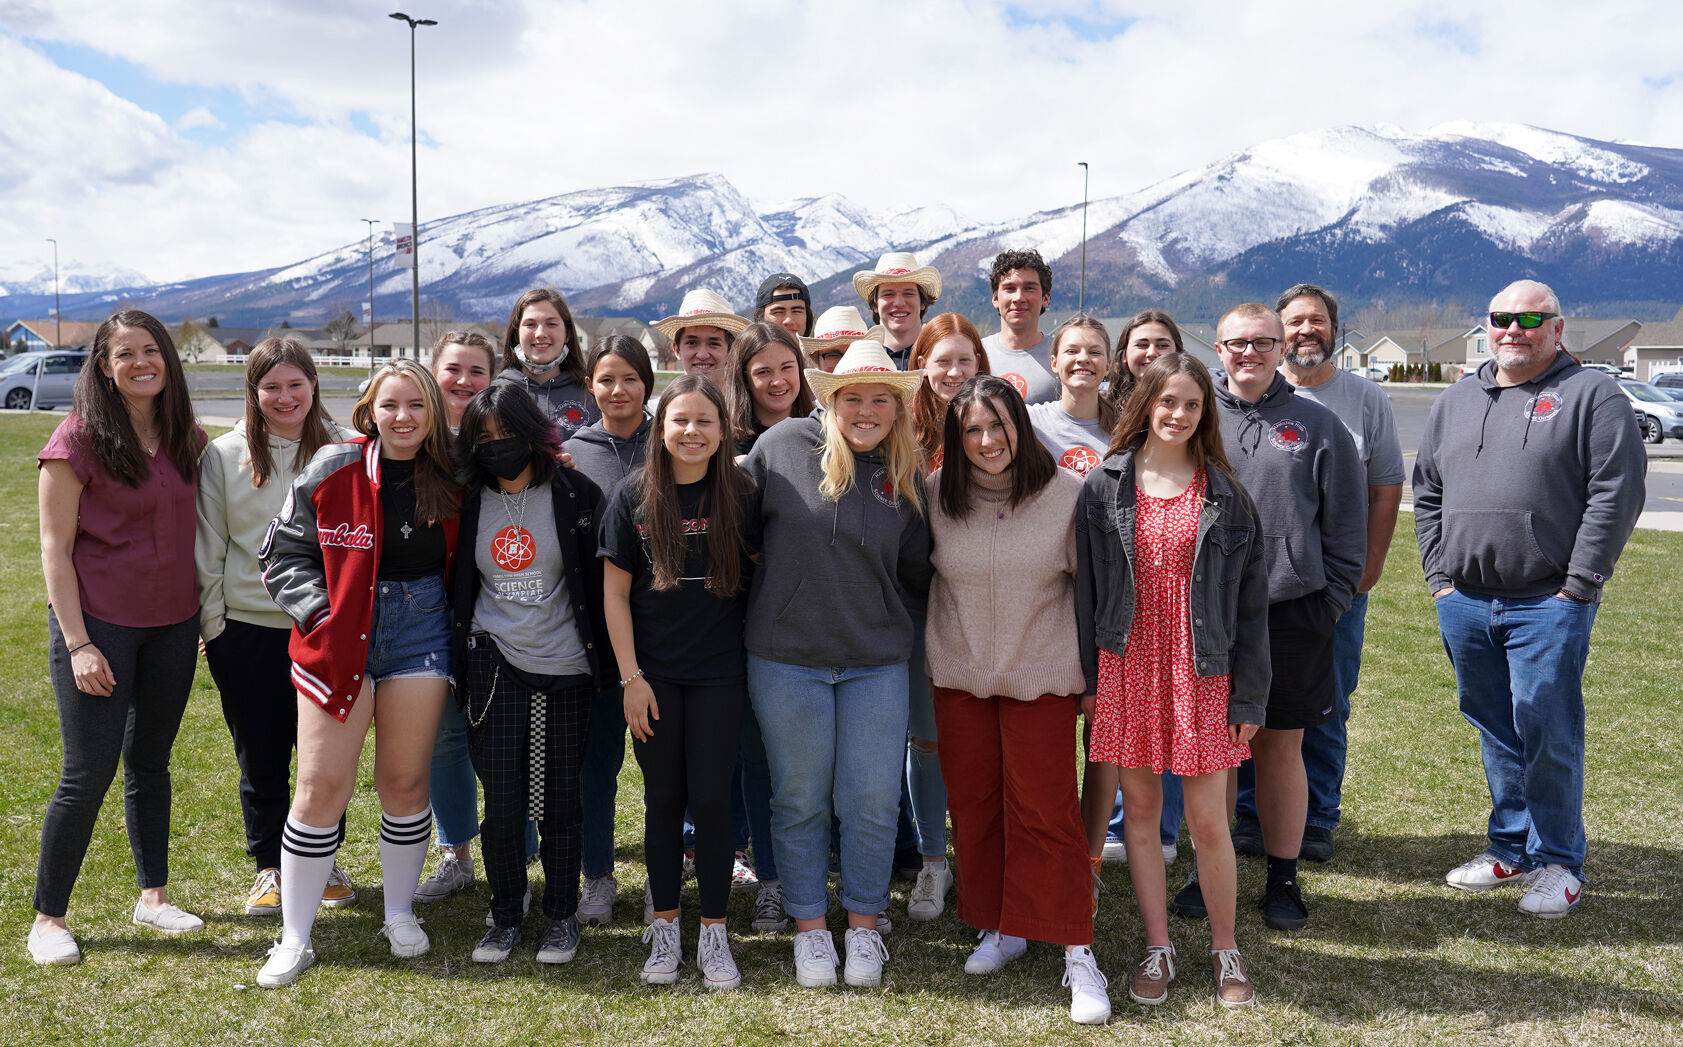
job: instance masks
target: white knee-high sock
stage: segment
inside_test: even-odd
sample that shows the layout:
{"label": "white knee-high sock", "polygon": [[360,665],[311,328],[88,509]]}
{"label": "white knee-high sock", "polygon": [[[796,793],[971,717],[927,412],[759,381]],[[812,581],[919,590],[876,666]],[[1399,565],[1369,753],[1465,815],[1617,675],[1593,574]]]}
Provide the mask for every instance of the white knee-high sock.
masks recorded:
{"label": "white knee-high sock", "polygon": [[280,882],[282,905],[283,941],[306,944],[311,941],[311,931],[341,838],[338,824],[323,828],[308,826],[289,815],[283,829]]}
{"label": "white knee-high sock", "polygon": [[388,923],[393,917],[412,912],[413,900],[429,848],[433,824],[430,806],[418,813],[405,816],[396,816],[382,811],[380,848],[385,911]]}

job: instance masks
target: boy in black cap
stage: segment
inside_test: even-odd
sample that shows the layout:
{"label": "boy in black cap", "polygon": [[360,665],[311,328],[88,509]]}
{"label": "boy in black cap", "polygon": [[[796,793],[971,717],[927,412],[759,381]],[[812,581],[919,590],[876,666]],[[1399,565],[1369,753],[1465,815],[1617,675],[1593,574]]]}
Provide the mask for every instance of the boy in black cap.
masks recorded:
{"label": "boy in black cap", "polygon": [[790,273],[777,273],[766,278],[757,292],[752,320],[757,321],[763,320],[782,325],[797,337],[811,337],[813,329],[814,315],[808,286],[799,278]]}

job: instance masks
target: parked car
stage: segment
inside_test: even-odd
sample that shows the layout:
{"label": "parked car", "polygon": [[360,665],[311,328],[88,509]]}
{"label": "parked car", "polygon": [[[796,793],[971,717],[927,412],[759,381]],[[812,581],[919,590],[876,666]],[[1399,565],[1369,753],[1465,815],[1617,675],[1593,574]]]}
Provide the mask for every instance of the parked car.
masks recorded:
{"label": "parked car", "polygon": [[1683,372],[1669,372],[1653,377],[1650,384],[1662,389],[1683,389]]}
{"label": "parked car", "polygon": [[1614,366],[1602,363],[1590,362],[1583,362],[1582,366],[1591,369],[1597,370],[1615,377],[1619,377],[1623,374],[1620,369]]}
{"label": "parked car", "polygon": [[1368,378],[1376,382],[1384,382],[1389,380],[1390,374],[1389,370],[1381,367],[1371,367],[1357,368],[1354,372],[1361,376]]}
{"label": "parked car", "polygon": [[1656,387],[1632,379],[1621,379],[1616,382],[1632,403],[1645,441],[1652,444],[1660,444],[1667,435],[1683,440],[1683,406]]}
{"label": "parked car", "polygon": [[0,405],[12,409],[29,409],[32,400],[38,396],[35,407],[70,405],[76,378],[89,354],[85,352],[60,350],[23,353],[0,362]]}

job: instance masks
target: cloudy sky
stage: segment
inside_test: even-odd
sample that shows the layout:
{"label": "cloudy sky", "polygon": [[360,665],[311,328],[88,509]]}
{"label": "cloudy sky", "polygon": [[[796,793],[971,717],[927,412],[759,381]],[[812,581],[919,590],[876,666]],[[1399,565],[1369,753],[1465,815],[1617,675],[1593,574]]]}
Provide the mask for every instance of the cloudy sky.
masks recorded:
{"label": "cloudy sky", "polygon": [[[942,202],[977,220],[1004,219],[1081,200],[1080,160],[1090,162],[1092,198],[1120,195],[1270,138],[1336,124],[1392,123],[1417,132],[1450,120],[1519,121],[1590,137],[1683,148],[1683,4],[1613,0],[1594,6],[1556,2],[1174,2],[938,0],[400,0],[409,14],[440,22],[418,32],[421,219],[599,186],[715,171],[766,203],[837,191],[878,210]],[[126,268],[160,281],[282,265],[362,238],[362,219],[406,220],[409,213],[409,28],[386,17],[399,0],[0,0],[0,273],[15,279],[50,265],[53,236],[65,267]]]}

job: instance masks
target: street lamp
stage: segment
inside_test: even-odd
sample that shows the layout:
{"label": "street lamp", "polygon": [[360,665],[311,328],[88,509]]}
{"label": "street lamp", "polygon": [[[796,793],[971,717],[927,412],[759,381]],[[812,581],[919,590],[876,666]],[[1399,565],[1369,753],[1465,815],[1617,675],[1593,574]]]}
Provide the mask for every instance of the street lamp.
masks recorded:
{"label": "street lamp", "polygon": [[55,298],[55,349],[62,348],[62,315],[60,301],[59,268],[58,263],[58,241],[53,238],[46,238],[47,242],[53,243]]}
{"label": "street lamp", "polygon": [[415,345],[415,358],[420,359],[419,308],[419,262],[418,253],[419,235],[418,212],[418,149],[416,111],[415,29],[419,26],[432,26],[438,24],[435,20],[413,18],[402,12],[393,12],[389,17],[406,22],[411,30],[411,106],[412,182],[412,259],[413,264],[412,321]]}
{"label": "street lamp", "polygon": [[1082,242],[1081,265],[1078,305],[1078,312],[1084,314],[1085,267],[1087,240],[1087,218],[1088,184],[1090,173],[1088,162],[1077,162],[1083,168],[1084,176],[1082,218]]}
{"label": "street lamp", "polygon": [[361,219],[368,225],[368,246],[367,250],[369,275],[368,321],[368,334],[370,358],[370,372],[371,378],[375,368],[374,321],[374,273],[373,230],[377,220]]}

